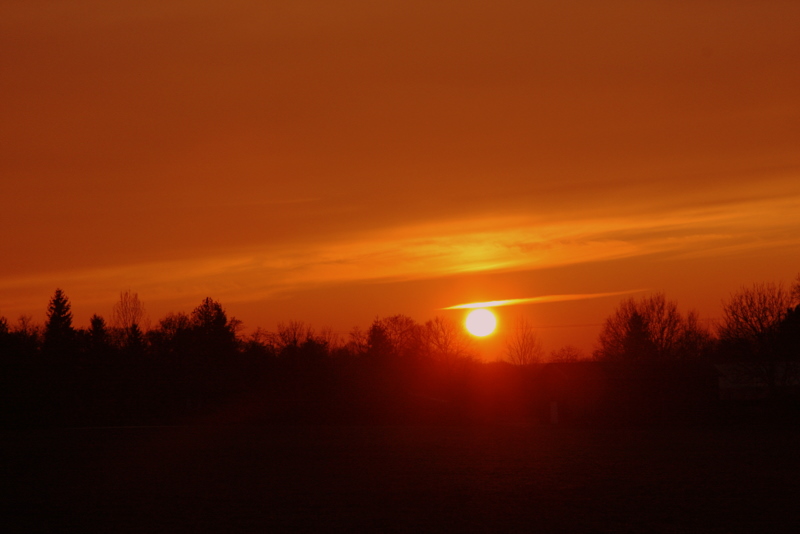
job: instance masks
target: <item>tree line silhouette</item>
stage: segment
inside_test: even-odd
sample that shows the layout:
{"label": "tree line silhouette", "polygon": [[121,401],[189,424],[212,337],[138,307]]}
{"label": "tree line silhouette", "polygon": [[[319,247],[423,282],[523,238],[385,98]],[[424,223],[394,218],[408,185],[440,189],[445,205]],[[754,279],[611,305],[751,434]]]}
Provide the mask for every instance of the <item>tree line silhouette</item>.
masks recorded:
{"label": "tree line silhouette", "polygon": [[[661,293],[623,301],[603,325],[592,358],[585,358],[571,345],[552,352],[548,363],[534,327],[522,318],[506,342],[506,362],[478,362],[472,342],[461,326],[440,316],[421,324],[404,315],[376,318],[366,332],[355,328],[345,341],[329,330],[317,331],[301,322],[280,323],[274,333],[259,328],[245,337],[240,320],[229,316],[220,303],[208,297],[189,313],[170,313],[151,328],[137,293],[124,291],[113,309],[110,325],[102,316],[92,315],[88,328],[74,328],[69,297],[58,288],[48,303],[46,323],[40,328],[24,315],[13,325],[0,316],[0,357],[3,397],[0,420],[4,426],[169,424],[193,422],[336,423],[438,423],[546,420],[559,407],[588,415],[589,392],[594,388],[616,401],[612,409],[617,414],[636,404],[684,402],[687,414],[698,407],[686,402],[690,382],[714,389],[721,371],[747,376],[739,384],[756,384],[763,397],[790,399],[795,406],[800,378],[800,274],[790,291],[779,284],[756,284],[741,289],[723,304],[723,316],[716,328],[706,327],[694,311],[684,315]],[[718,393],[705,391],[699,397],[718,399]]]}

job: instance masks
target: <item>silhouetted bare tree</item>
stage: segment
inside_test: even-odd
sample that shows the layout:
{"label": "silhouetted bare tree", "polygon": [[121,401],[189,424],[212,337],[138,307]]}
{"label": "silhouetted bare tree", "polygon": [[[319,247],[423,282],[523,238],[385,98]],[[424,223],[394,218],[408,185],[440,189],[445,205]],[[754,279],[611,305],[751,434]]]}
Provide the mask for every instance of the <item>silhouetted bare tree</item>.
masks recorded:
{"label": "silhouetted bare tree", "polygon": [[135,324],[140,328],[147,329],[146,321],[147,317],[144,306],[139,298],[138,293],[127,290],[120,293],[120,299],[114,306],[112,310],[112,325],[124,331],[130,331]]}
{"label": "silhouetted bare tree", "polygon": [[315,336],[317,340],[325,346],[328,353],[337,352],[343,348],[344,344],[340,335],[330,327],[325,327],[320,329],[318,334]]}
{"label": "silhouetted bare tree", "polygon": [[182,312],[178,313],[168,313],[164,318],[160,320],[158,325],[157,330],[162,332],[169,337],[174,337],[180,333],[189,330],[192,325],[191,318],[185,313]]}
{"label": "silhouetted bare tree", "polygon": [[12,339],[8,323],[8,320],[4,316],[0,316],[0,354],[4,355],[4,356],[10,353],[10,349],[12,345]]}
{"label": "silhouetted bare tree", "polygon": [[24,314],[19,316],[16,324],[10,328],[13,342],[17,352],[21,355],[25,355],[29,356],[35,354],[39,349],[42,343],[43,335],[43,328],[39,325],[34,324],[32,317]]}
{"label": "silhouetted bare tree", "polygon": [[380,354],[386,357],[397,357],[406,359],[417,356],[421,353],[423,344],[423,327],[406,315],[394,315],[374,320],[368,333],[368,345],[372,354]]}
{"label": "silhouetted bare tree", "polygon": [[273,339],[277,354],[283,357],[293,357],[299,355],[303,346],[310,340],[314,339],[314,329],[309,325],[301,321],[290,321],[286,323],[278,323],[276,334]]}
{"label": "silhouetted bare tree", "polygon": [[791,303],[794,307],[800,305],[800,273],[798,273],[793,284],[791,292]]}
{"label": "silhouetted bare tree", "polygon": [[725,341],[734,341],[744,343],[753,356],[757,358],[769,356],[774,350],[775,338],[779,324],[785,317],[793,301],[791,293],[785,290],[782,285],[771,283],[755,284],[749,288],[744,287],[732,295],[728,301],[723,303],[723,317],[719,330],[720,338]]}
{"label": "silhouetted bare tree", "polygon": [[258,362],[263,364],[263,360],[269,358],[276,356],[276,350],[273,342],[274,336],[270,333],[260,327],[258,327],[244,339],[244,345],[243,350],[251,358],[256,358],[262,361]]}
{"label": "silhouetted bare tree", "polygon": [[540,362],[543,358],[544,352],[541,341],[531,322],[527,317],[521,315],[517,317],[510,333],[506,339],[505,350],[505,354],[510,363],[517,365],[526,365]]}
{"label": "silhouetted bare tree", "polygon": [[366,336],[366,353],[373,358],[391,358],[394,354],[394,348],[385,326],[377,318],[372,324],[369,329]]}
{"label": "silhouetted bare tree", "polygon": [[578,348],[572,345],[565,345],[559,349],[551,352],[550,357],[550,361],[555,362],[576,362],[585,359],[583,352]]}
{"label": "silhouetted bare tree", "polygon": [[41,337],[42,333],[42,329],[40,325],[34,324],[32,316],[23,314],[18,317],[16,326],[12,330],[18,333],[35,337]]}
{"label": "silhouetted bare tree", "polygon": [[425,353],[434,360],[450,364],[462,359],[470,359],[475,357],[476,353],[474,344],[461,325],[444,317],[438,316],[426,322],[422,333]]}
{"label": "silhouetted bare tree", "polygon": [[798,373],[795,364],[784,361],[785,355],[781,350],[781,327],[791,312],[794,301],[793,291],[786,290],[783,285],[772,283],[760,283],[747,287],[743,287],[723,303],[723,317],[719,329],[721,348],[725,356],[747,365],[747,371],[764,382],[770,396],[776,395],[780,389],[795,379]]}
{"label": "silhouetted bare tree", "polygon": [[369,347],[368,333],[362,330],[358,327],[354,327],[348,334],[348,340],[344,347],[345,353],[351,356],[358,356],[366,354]]}
{"label": "silhouetted bare tree", "polygon": [[710,341],[710,334],[700,324],[696,315],[693,311],[685,318],[679,313],[676,302],[667,301],[663,293],[658,293],[637,300],[630,298],[622,301],[613,315],[607,318],[599,337],[599,345],[594,354],[596,359],[610,361],[622,361],[688,359],[700,357],[707,348]]}

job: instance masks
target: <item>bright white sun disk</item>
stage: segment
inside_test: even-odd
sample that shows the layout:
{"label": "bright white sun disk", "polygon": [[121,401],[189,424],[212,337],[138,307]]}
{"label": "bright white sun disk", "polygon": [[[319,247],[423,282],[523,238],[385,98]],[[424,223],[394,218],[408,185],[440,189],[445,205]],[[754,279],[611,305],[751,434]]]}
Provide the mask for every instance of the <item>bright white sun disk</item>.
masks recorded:
{"label": "bright white sun disk", "polygon": [[467,316],[465,325],[468,331],[473,335],[479,337],[485,337],[492,333],[496,329],[497,321],[495,316],[489,309],[477,309],[470,312]]}

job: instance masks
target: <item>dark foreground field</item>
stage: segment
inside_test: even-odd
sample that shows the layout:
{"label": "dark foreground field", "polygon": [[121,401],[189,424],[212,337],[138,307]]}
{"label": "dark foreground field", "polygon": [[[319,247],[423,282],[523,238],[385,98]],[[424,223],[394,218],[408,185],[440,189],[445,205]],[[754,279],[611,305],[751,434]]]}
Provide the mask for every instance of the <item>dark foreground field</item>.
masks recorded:
{"label": "dark foreground field", "polygon": [[4,525],[20,524],[22,531],[175,532],[375,531],[380,532],[454,531],[535,532],[800,532],[800,430],[751,425],[738,427],[614,429],[490,427],[303,427],[299,428],[213,427],[112,428],[2,431]]}

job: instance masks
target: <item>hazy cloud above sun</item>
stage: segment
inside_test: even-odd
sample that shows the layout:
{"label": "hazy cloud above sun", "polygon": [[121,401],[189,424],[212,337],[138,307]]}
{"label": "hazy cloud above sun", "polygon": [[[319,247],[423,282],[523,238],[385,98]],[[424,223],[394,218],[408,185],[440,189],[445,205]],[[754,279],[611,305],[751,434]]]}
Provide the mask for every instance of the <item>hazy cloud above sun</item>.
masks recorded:
{"label": "hazy cloud above sun", "polygon": [[[638,216],[574,218],[557,222],[524,215],[488,218],[474,218],[382,228],[375,231],[363,230],[336,240],[324,239],[266,247],[249,247],[161,262],[142,262],[103,269],[97,268],[60,273],[63,281],[74,287],[113,289],[120,279],[129,280],[149,295],[168,295],[171,288],[201,288],[232,300],[260,300],[298,289],[323,285],[371,281],[393,281],[450,276],[471,272],[528,270],[607,260],[657,255],[676,256],[717,256],[775,246],[800,247],[800,225],[786,226],[800,208],[800,193],[794,197],[743,202]],[[7,291],[49,287],[53,276],[46,274],[16,277],[0,281],[0,289]]]}
{"label": "hazy cloud above sun", "polygon": [[[509,273],[610,261],[641,262],[653,257],[752,266],[754,280],[787,275],[798,263],[800,180],[800,39],[800,4],[789,2],[602,2],[327,2],[177,1],[118,3],[79,0],[72,2],[4,2],[0,8],[0,179],[3,187],[0,246],[0,314],[34,313],[56,286],[64,286],[76,300],[100,303],[131,287],[146,299],[181,304],[208,296],[235,302],[260,302],[322,287],[456,277],[473,273]],[[618,287],[562,288],[567,294],[603,293],[626,289]],[[687,285],[707,287],[688,270],[680,275]],[[646,280],[643,286],[660,288],[659,280]],[[469,301],[451,294],[448,302]]]}

